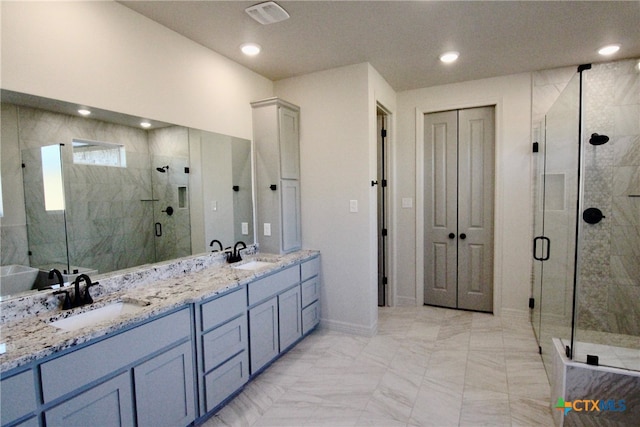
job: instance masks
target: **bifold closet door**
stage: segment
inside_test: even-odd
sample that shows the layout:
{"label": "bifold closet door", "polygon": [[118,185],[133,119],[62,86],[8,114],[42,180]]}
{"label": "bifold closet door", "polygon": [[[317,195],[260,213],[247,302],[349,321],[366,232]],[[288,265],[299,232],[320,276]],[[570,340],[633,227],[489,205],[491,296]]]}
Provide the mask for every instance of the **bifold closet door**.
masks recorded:
{"label": "bifold closet door", "polygon": [[493,292],[493,238],[494,107],[483,107],[429,114],[425,115],[425,261],[425,303],[439,306],[492,312]]}

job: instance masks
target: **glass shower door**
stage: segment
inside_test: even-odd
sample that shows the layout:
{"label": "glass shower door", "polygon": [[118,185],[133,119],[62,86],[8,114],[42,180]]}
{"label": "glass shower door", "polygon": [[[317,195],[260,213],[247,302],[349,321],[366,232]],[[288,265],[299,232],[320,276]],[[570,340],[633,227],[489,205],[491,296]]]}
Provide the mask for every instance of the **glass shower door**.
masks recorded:
{"label": "glass shower door", "polygon": [[553,349],[552,338],[560,338],[569,343],[571,335],[574,277],[577,203],[578,195],[579,134],[580,84],[579,77],[577,73],[566,87],[545,117],[544,134],[538,156],[540,160],[536,172],[537,198],[536,203],[534,252],[534,295],[536,299],[534,313],[534,327],[547,372],[550,376],[551,358]]}

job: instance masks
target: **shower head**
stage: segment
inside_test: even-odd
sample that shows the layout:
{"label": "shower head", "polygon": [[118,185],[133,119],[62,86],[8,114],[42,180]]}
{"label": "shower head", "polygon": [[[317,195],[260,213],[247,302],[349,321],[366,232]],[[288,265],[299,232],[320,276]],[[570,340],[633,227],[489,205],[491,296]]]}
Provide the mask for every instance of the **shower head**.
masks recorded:
{"label": "shower head", "polygon": [[163,173],[167,172],[169,168],[169,166],[167,165],[165,166],[156,168],[157,171]]}

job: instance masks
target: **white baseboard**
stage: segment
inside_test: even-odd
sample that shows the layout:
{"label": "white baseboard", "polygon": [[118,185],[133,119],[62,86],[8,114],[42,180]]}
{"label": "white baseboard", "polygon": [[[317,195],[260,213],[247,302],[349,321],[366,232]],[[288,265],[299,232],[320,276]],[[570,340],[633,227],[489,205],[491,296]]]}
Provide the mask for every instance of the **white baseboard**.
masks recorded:
{"label": "white baseboard", "polygon": [[369,327],[349,323],[326,319],[321,319],[320,327],[328,330],[345,333],[353,335],[357,335],[369,337],[375,336],[377,333],[377,322],[373,325]]}
{"label": "white baseboard", "polygon": [[395,306],[400,307],[415,307],[417,304],[416,299],[412,297],[410,297],[396,296],[395,305]]}

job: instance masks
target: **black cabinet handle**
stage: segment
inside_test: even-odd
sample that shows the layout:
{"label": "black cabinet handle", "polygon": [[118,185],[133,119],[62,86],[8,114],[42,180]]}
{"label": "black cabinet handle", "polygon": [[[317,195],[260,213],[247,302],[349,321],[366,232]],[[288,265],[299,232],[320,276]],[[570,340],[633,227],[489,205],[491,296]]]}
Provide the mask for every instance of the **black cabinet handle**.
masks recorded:
{"label": "black cabinet handle", "polygon": [[449,239],[453,239],[455,238],[455,234],[453,233],[449,233],[448,235]]}
{"label": "black cabinet handle", "polygon": [[460,239],[463,240],[465,240],[467,236],[466,235],[465,233],[461,233],[460,235]]}
{"label": "black cabinet handle", "polygon": [[157,222],[156,224],[155,222],[155,236],[158,237],[162,236],[162,228],[161,223]]}
{"label": "black cabinet handle", "polygon": [[272,191],[276,191],[277,189],[277,185],[273,184],[271,186],[270,184],[270,188]]}

